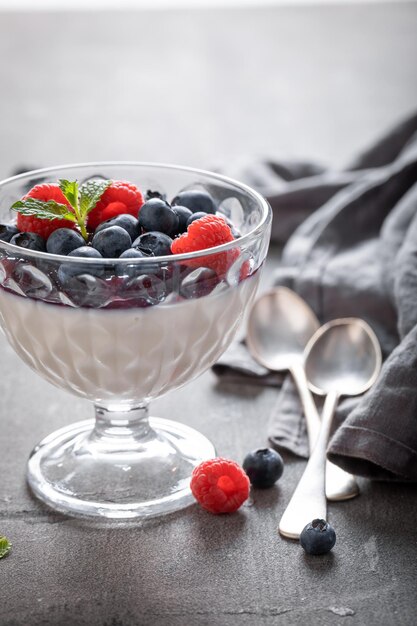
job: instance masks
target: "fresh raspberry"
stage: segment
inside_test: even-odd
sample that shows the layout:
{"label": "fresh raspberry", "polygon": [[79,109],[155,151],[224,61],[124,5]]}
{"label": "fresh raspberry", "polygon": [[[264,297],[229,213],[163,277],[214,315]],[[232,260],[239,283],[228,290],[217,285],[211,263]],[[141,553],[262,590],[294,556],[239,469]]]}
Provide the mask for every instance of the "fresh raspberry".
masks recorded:
{"label": "fresh raspberry", "polygon": [[[32,232],[36,233],[46,240],[52,232],[60,228],[73,228],[77,225],[71,221],[63,219],[54,219],[52,220],[42,219],[35,216],[26,216],[18,213],[17,218],[17,228],[23,232]],[[71,208],[69,203],[60,189],[58,184],[40,184],[33,187],[26,195],[23,199],[30,197],[44,201],[54,200],[58,203],[63,204]]]}
{"label": "fresh raspberry", "polygon": [[137,218],[141,207],[144,202],[143,196],[134,184],[126,181],[113,181],[103,194],[93,210],[89,213],[87,223],[90,231],[95,230],[99,224],[120,214],[130,214]]}
{"label": "fresh raspberry", "polygon": [[194,496],[201,506],[207,510],[215,514],[224,513],[230,513],[236,511],[248,497],[250,485],[249,478],[241,467],[233,461],[222,458],[216,458],[203,462],[193,470],[191,481],[191,490]]}
{"label": "fresh raspberry", "polygon": [[[202,250],[210,248],[234,241],[234,237],[230,227],[222,217],[218,215],[207,214],[207,215],[192,222],[188,227],[187,232],[174,240],[171,246],[171,250],[173,254],[180,254]],[[234,261],[239,255],[239,250],[235,249],[195,260],[189,261],[186,263],[193,266],[199,266],[203,265],[216,271],[219,276],[224,275],[227,270]]]}

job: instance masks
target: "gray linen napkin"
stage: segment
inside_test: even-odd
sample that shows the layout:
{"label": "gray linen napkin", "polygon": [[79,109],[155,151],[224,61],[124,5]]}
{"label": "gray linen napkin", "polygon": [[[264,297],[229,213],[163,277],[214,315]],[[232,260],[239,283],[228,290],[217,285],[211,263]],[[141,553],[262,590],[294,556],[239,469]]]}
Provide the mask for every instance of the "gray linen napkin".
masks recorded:
{"label": "gray linen napkin", "polygon": [[[346,398],[341,402],[335,417],[333,433],[328,449],[328,458],[350,472],[376,479],[417,481],[417,113],[398,126],[342,172],[332,172],[304,163],[293,164],[259,163],[239,171],[226,172],[258,188],[269,200],[274,212],[273,241],[282,243],[289,237],[275,279],[276,285],[285,285],[295,290],[308,302],[322,322],[338,317],[355,316],[365,319],[375,331],[381,344],[385,360],[379,379],[372,389],[359,398]],[[269,437],[272,444],[307,458],[308,452],[305,424],[293,382],[287,377],[281,389],[269,424]],[[218,375],[265,384],[280,384],[280,378],[272,379],[269,372],[253,363],[243,345],[234,345],[213,368]]]}

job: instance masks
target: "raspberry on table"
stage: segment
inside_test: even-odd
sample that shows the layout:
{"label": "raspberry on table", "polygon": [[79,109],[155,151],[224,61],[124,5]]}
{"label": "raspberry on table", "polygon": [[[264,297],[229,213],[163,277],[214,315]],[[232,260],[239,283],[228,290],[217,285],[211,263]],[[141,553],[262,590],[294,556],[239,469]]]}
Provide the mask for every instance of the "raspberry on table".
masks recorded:
{"label": "raspberry on table", "polygon": [[[60,228],[74,228],[76,224],[64,219],[54,219],[52,220],[42,219],[35,216],[27,216],[17,213],[17,228],[22,232],[31,232],[37,234],[46,240],[52,232]],[[65,197],[58,184],[48,184],[35,185],[27,194],[24,199],[28,197],[44,201],[54,200],[55,202],[66,205],[72,210],[71,205]]]}
{"label": "raspberry on table", "polygon": [[92,231],[96,229],[100,223],[122,214],[129,214],[138,219],[139,211],[144,202],[142,194],[134,184],[126,181],[113,181],[109,187],[104,192],[93,210],[89,213],[87,222],[89,230]]}
{"label": "raspberry on table", "polygon": [[247,499],[249,495],[250,483],[248,477],[241,467],[235,462],[224,458],[218,457],[203,462],[193,470],[191,481],[191,490],[194,496],[201,506],[207,510],[215,514],[235,512]]}
{"label": "raspberry on table", "polygon": [[[216,215],[208,214],[190,223],[187,229],[187,232],[176,238],[172,243],[171,250],[173,254],[182,254],[219,246],[235,240],[230,227],[222,216]],[[192,261],[186,262],[190,265],[203,265],[212,269],[219,275],[223,275],[235,260],[239,254],[239,250],[235,249],[209,256]]]}

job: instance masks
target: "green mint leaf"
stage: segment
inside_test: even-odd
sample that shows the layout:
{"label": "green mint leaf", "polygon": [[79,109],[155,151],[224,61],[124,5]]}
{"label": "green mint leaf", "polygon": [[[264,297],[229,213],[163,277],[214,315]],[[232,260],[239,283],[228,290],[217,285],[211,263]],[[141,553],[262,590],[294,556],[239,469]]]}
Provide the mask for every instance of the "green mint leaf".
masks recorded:
{"label": "green mint leaf", "polygon": [[69,202],[75,210],[78,206],[78,199],[79,187],[77,181],[69,181],[65,179],[59,179],[59,186],[65,197]]}
{"label": "green mint leaf", "polygon": [[2,536],[0,536],[0,559],[1,559],[6,556],[10,552],[12,545],[6,537]]}
{"label": "green mint leaf", "polygon": [[34,216],[43,219],[51,220],[59,218],[69,220],[73,222],[77,221],[75,216],[66,205],[58,203],[52,200],[46,202],[33,198],[28,197],[28,198],[16,202],[12,205],[11,209],[27,216]]}
{"label": "green mint leaf", "polygon": [[79,202],[80,208],[80,215],[84,218],[93,210],[106,189],[110,186],[111,182],[110,180],[103,181],[91,180],[83,184],[80,189],[80,198]]}

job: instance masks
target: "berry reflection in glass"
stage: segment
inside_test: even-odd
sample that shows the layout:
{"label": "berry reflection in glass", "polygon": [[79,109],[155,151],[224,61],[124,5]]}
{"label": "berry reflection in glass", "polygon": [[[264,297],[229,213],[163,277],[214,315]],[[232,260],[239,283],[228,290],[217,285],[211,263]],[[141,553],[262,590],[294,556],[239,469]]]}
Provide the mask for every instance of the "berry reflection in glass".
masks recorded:
{"label": "berry reflection in glass", "polygon": [[[193,468],[216,453],[209,439],[186,425],[148,415],[148,402],[188,382],[209,368],[231,343],[247,305],[253,300],[268,246],[271,220],[270,207],[260,195],[243,185],[214,174],[172,166],[126,163],[108,163],[67,166],[32,172],[0,182],[0,223],[9,225],[0,243],[0,323],[13,348],[26,364],[55,386],[95,403],[95,420],[82,421],[52,433],[34,449],[28,463],[28,481],[34,493],[51,507],[70,514],[115,519],[132,519],[163,514],[191,505],[190,479]],[[184,223],[192,194],[213,200],[217,211],[240,232],[237,237],[216,248],[155,256],[141,245],[123,251],[117,259],[91,254],[91,236],[84,245],[64,257],[10,243],[13,237],[11,205],[21,198],[30,185],[60,180],[127,180],[148,194],[148,198],[181,198],[189,204],[178,212],[178,224]],[[118,201],[112,201],[100,212],[91,212],[97,224],[85,228],[94,229],[109,219],[111,228],[122,228],[122,224],[112,224]],[[148,235],[139,227],[138,238]],[[55,245],[63,245],[58,236]],[[211,212],[205,219],[216,217]]]}

